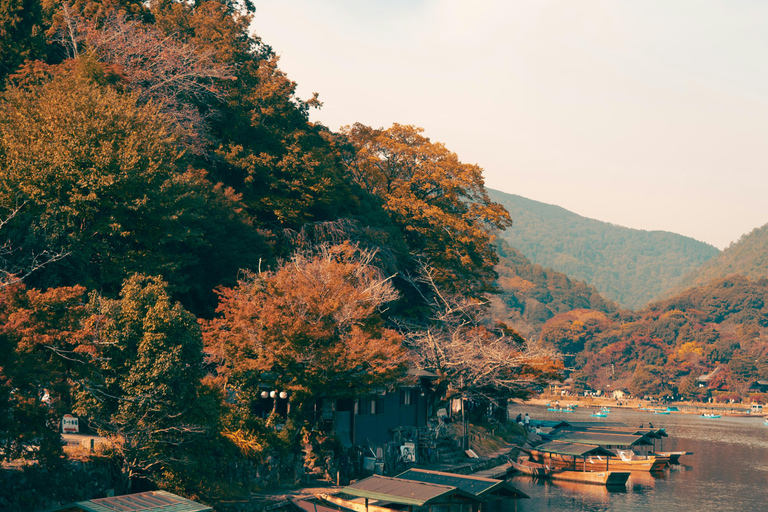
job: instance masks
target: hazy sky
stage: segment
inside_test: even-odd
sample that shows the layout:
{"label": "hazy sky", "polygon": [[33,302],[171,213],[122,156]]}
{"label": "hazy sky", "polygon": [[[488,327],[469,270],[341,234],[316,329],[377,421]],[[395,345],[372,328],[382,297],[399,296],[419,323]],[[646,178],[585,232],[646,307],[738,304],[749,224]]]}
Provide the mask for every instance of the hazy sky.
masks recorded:
{"label": "hazy sky", "polygon": [[298,95],[306,100],[316,91],[325,105],[311,116],[334,130],[357,121],[375,127],[388,127],[394,122],[424,127],[426,136],[443,143],[463,161],[482,166],[488,187],[563,207],[584,216],[634,228],[677,232],[722,248],[768,221],[768,1],[692,1],[402,0],[257,0],[253,31],[277,51],[281,69],[298,84]]}

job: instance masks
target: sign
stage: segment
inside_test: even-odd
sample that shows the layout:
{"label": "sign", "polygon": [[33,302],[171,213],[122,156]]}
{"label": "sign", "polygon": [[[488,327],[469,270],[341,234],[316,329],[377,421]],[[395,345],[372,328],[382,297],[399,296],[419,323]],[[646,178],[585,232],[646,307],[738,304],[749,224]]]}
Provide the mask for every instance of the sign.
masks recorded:
{"label": "sign", "polygon": [[78,418],[71,416],[73,415],[65,414],[62,420],[62,427],[63,433],[79,433]]}

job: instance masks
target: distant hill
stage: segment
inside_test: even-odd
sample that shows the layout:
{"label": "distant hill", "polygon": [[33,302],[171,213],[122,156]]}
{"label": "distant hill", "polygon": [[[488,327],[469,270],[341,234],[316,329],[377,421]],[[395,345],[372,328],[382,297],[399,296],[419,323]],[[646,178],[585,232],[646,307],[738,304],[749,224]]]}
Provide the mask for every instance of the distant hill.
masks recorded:
{"label": "distant hill", "polygon": [[514,224],[500,236],[534,263],[562,272],[575,279],[583,280],[592,285],[604,296],[628,308],[638,309],[679,283],[682,278],[718,254],[719,250],[715,247],[688,237],[668,232],[637,230],[583,217],[560,207],[489,189],[491,199],[505,207],[511,214]]}
{"label": "distant hill", "polygon": [[533,263],[521,253],[502,240],[498,245],[497,252],[501,260],[496,268],[499,276],[497,282],[500,291],[494,298],[494,317],[509,324],[526,337],[538,338],[545,322],[557,315],[577,309],[586,309],[608,314],[616,313],[619,307],[611,301],[604,299],[595,288],[583,282],[570,278],[563,273]]}
{"label": "distant hill", "polygon": [[709,260],[700,267],[688,274],[673,288],[664,296],[671,296],[693,286],[702,285],[719,278],[725,277],[732,274],[739,274],[753,279],[768,278],[768,223],[741,237],[739,241],[727,248],[716,257]]}

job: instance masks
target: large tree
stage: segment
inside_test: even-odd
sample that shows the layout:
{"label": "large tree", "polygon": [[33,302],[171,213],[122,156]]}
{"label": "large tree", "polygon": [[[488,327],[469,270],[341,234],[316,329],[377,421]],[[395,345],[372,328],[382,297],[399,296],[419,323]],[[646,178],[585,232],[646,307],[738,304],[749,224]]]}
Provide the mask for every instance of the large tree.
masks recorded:
{"label": "large tree", "polygon": [[260,384],[290,393],[293,413],[302,414],[301,406],[310,406],[317,397],[330,394],[339,397],[352,396],[393,383],[404,371],[405,356],[398,333],[384,327],[380,313],[397,295],[392,286],[370,262],[374,255],[349,244],[325,245],[312,252],[297,253],[275,271],[245,272],[237,287],[220,289],[219,316],[206,326],[206,348],[211,362],[216,364],[220,385],[247,405],[259,399]]}
{"label": "large tree", "polygon": [[412,126],[395,124],[390,129],[374,129],[358,123],[341,131],[343,135],[351,144],[354,150],[347,152],[345,162],[352,179],[365,190],[381,198],[385,209],[402,232],[411,252],[427,258],[435,270],[435,279],[441,287],[470,296],[479,297],[491,289],[495,276],[494,266],[498,260],[493,242],[496,231],[512,224],[509,215],[503,207],[490,201],[485,188],[481,167],[463,163],[442,144],[433,142],[422,134],[423,130]]}
{"label": "large tree", "polygon": [[178,478],[195,456],[190,444],[207,433],[217,422],[216,403],[201,382],[203,375],[203,345],[201,331],[196,318],[170,299],[166,283],[159,278],[136,274],[125,281],[118,300],[105,299],[94,295],[92,301],[94,315],[90,324],[94,339],[90,346],[93,356],[91,375],[76,381],[77,402],[75,411],[102,434],[109,437],[123,464],[123,470],[128,484],[138,478],[151,478],[156,481]]}

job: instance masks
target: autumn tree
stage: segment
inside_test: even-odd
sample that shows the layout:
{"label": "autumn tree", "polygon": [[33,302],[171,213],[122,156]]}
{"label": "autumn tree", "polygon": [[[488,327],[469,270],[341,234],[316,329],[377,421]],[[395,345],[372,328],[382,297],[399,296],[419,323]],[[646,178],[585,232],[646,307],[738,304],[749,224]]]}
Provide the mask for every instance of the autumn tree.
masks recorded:
{"label": "autumn tree", "polygon": [[216,401],[201,383],[203,375],[203,347],[201,331],[195,317],[170,299],[166,283],[159,278],[136,274],[125,281],[119,299],[112,300],[93,295],[91,305],[94,312],[90,325],[94,336],[92,344],[94,371],[91,376],[76,380],[77,403],[75,411],[102,434],[109,437],[122,462],[127,485],[139,478],[151,478],[156,482],[178,477],[195,456],[191,444],[203,437],[217,421]]}
{"label": "autumn tree", "polygon": [[[249,218],[244,215],[241,197],[232,189],[210,182],[205,171],[189,168],[179,143],[179,133],[154,103],[139,104],[137,94],[124,94],[110,84],[111,74],[96,61],[86,58],[58,66],[30,65],[21,86],[6,91],[0,103],[0,163],[5,171],[0,176],[0,206],[10,209],[21,201],[26,205],[7,228],[24,252],[40,254],[49,248],[71,254],[62,265],[50,266],[44,277],[35,277],[38,285],[80,284],[116,294],[123,279],[134,271],[162,275],[173,285],[173,291],[204,312],[216,284],[233,284],[237,270],[269,255],[269,249]],[[222,236],[239,240],[234,247],[221,244]]]}
{"label": "autumn tree", "polygon": [[434,280],[448,291],[476,297],[491,289],[496,276],[493,267],[498,261],[493,243],[495,230],[503,229],[512,224],[509,215],[503,207],[490,201],[484,185],[481,168],[476,165],[464,164],[442,144],[433,142],[422,134],[423,130],[412,126],[395,124],[390,129],[374,129],[358,123],[341,131],[343,136],[354,148],[346,153],[345,164],[348,172],[356,184],[382,200],[384,208],[401,231],[411,252],[427,258],[435,270]]}
{"label": "autumn tree", "polygon": [[72,412],[70,380],[82,376],[90,359],[87,352],[89,333],[82,325],[88,314],[85,297],[85,289],[81,287],[57,288],[44,291],[29,289],[19,283],[0,288],[0,461],[33,456],[45,464],[57,464],[63,456],[60,438],[62,414]]}
{"label": "autumn tree", "polygon": [[531,343],[503,324],[495,324],[489,320],[487,303],[474,299],[470,299],[441,290],[434,278],[433,270],[424,266],[421,276],[424,285],[432,292],[429,297],[431,316],[421,325],[408,321],[400,323],[405,336],[405,345],[410,351],[412,360],[417,368],[427,370],[439,376],[435,389],[437,397],[440,401],[459,394],[483,402],[527,397],[535,385],[545,385],[550,380],[559,378],[562,367],[559,354],[547,345]]}
{"label": "autumn tree", "polygon": [[215,364],[218,384],[247,408],[259,399],[260,385],[289,392],[292,416],[300,417],[303,406],[310,406],[315,398],[322,395],[341,397],[355,396],[391,384],[404,373],[405,356],[398,333],[385,327],[379,313],[398,296],[388,279],[370,264],[374,254],[350,244],[322,246],[311,252],[300,252],[274,270],[243,273],[237,287],[220,289],[219,316],[205,326],[206,349],[210,363]]}

